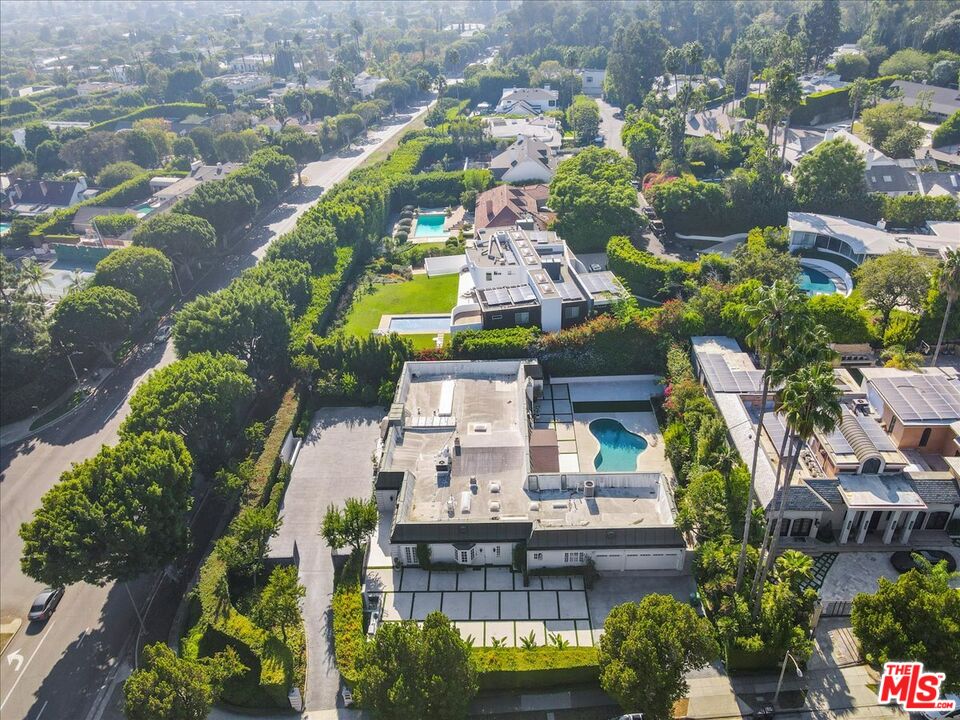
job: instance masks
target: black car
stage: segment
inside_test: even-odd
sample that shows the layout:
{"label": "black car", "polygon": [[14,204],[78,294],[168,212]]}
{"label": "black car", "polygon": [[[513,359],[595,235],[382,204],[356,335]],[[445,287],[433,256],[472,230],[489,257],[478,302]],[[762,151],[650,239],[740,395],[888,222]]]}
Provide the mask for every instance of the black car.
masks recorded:
{"label": "black car", "polygon": [[894,552],[891,556],[891,563],[896,570],[901,574],[915,568],[920,570],[920,566],[914,557],[914,553],[920,556],[933,565],[945,560],[948,572],[954,572],[957,568],[957,562],[953,555],[945,551],[939,550],[915,550]]}
{"label": "black car", "polygon": [[656,213],[655,209],[651,206],[644,206],[642,209],[643,214],[650,219],[656,219]]}
{"label": "black car", "polygon": [[652,220],[650,224],[651,229],[656,236],[658,237],[662,236],[665,232],[665,227],[661,220]]}
{"label": "black car", "polygon": [[28,614],[28,620],[32,622],[37,621],[45,621],[50,617],[58,605],[64,594],[64,588],[45,588],[34,600]]}

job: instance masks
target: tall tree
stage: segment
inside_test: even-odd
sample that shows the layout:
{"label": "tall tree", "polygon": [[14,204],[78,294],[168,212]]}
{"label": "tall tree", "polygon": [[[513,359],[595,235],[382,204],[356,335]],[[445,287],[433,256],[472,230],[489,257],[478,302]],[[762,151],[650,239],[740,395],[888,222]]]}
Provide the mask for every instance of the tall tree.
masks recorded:
{"label": "tall tree", "polygon": [[192,460],[182,440],[172,432],[156,432],[125,438],[114,446],[104,446],[98,454],[65,472],[58,483],[43,496],[32,520],[21,526],[19,533],[24,542],[20,568],[29,577],[55,587],[82,581],[103,586],[109,580],[127,581],[164,566],[185,551],[189,542],[187,515],[191,502]]}
{"label": "tall tree", "polygon": [[216,241],[216,234],[210,223],[204,219],[181,213],[164,213],[155,217],[147,219],[136,228],[132,236],[133,245],[156,248],[172,260],[178,268],[182,269],[188,278],[192,278],[192,269],[215,249]]}
{"label": "tall tree", "polygon": [[267,628],[280,628],[282,639],[287,642],[287,629],[297,625],[302,619],[300,604],[306,592],[304,586],[300,584],[296,566],[275,567],[261,594],[253,614],[261,626]]}
{"label": "tall tree", "polygon": [[791,454],[780,491],[779,501],[775,521],[768,520],[768,545],[761,548],[759,577],[754,586],[754,613],[758,612],[767,576],[774,562],[790,488],[799,460],[802,449],[816,431],[830,433],[839,422],[841,414],[840,399],[841,394],[836,385],[832,368],[824,362],[803,367],[786,379],[784,387],[780,394],[781,411],[786,418],[786,435],[795,439],[795,449]]}
{"label": "tall tree", "polygon": [[469,704],[478,689],[476,673],[469,647],[449,620],[438,611],[428,615],[421,628],[413,621],[380,624],[373,640],[365,644],[357,664],[358,676],[355,692],[358,700],[378,720],[406,720],[410,718],[429,718],[437,720],[458,720],[466,717]]}
{"label": "tall tree", "polygon": [[841,29],[841,17],[840,4],[838,0],[815,0],[807,5],[803,14],[803,29],[806,35],[811,59],[815,68],[820,67],[823,62],[838,44],[839,36]]}
{"label": "tall tree", "polygon": [[931,363],[934,368],[937,364],[944,336],[953,306],[960,295],[960,249],[948,249],[944,260],[939,270],[938,290],[946,299],[946,308]]}
{"label": "tall tree", "polygon": [[854,271],[854,276],[858,289],[862,295],[880,314],[880,326],[878,335],[882,336],[889,324],[892,311],[899,307],[904,307],[916,312],[920,311],[929,288],[932,269],[932,262],[927,258],[913,255],[905,251],[898,251],[881,256],[870,258]]}
{"label": "tall tree", "polygon": [[80,350],[95,349],[101,352],[108,365],[113,363],[112,348],[129,334],[139,313],[139,305],[135,297],[127,291],[108,286],[93,286],[66,295],[56,304],[51,319],[51,337],[68,348]]}
{"label": "tall tree", "polygon": [[231,647],[211,657],[196,660],[180,657],[164,643],[160,642],[144,647],[142,664],[129,676],[124,685],[124,714],[127,720],[202,720],[208,716],[223,680],[247,670]]}
{"label": "tall tree", "polygon": [[135,296],[141,307],[145,309],[166,298],[170,292],[172,284],[172,266],[170,260],[157,249],[146,247],[129,246],[112,252],[97,264],[94,279],[96,285],[111,286],[124,290]]}
{"label": "tall tree", "polygon": [[257,586],[257,576],[264,566],[270,539],[277,535],[280,523],[276,506],[269,505],[261,507],[246,507],[231,521],[229,531],[218,540],[215,546],[215,552],[224,561],[231,573],[251,578],[255,587]]}
{"label": "tall tree", "polygon": [[605,622],[599,650],[600,682],[604,690],[615,698],[626,711],[643,710],[644,716],[656,720],[670,720],[673,716],[673,704],[688,692],[685,676],[689,671],[702,668],[719,655],[719,648],[708,620],[698,617],[691,607],[669,596],[655,594],[646,596],[640,603],[629,602],[613,607]]}
{"label": "tall tree", "polygon": [[608,53],[606,81],[609,93],[619,101],[622,106],[633,104],[639,106],[652,85],[653,81],[663,70],[663,57],[668,47],[660,29],[655,23],[636,21],[628,25],[619,27],[614,34],[612,45]]}
{"label": "tall tree", "polygon": [[842,138],[821,143],[801,159],[795,171],[796,204],[804,211],[842,216],[869,221],[876,221],[878,213],[876,203],[869,197],[865,177],[865,161],[857,148]]}
{"label": "tall tree", "polygon": [[121,427],[121,436],[140,434],[152,429],[173,431],[182,437],[198,468],[210,473],[224,460],[242,429],[242,422],[255,391],[253,382],[245,372],[246,367],[243,361],[229,355],[217,355],[201,352],[191,354],[156,371],[137,387],[130,399],[130,412]]}
{"label": "tall tree", "polygon": [[756,497],[756,474],[760,448],[760,438],[771,384],[783,380],[786,369],[781,363],[787,349],[794,340],[805,309],[805,297],[795,282],[777,281],[769,288],[762,291],[756,303],[747,308],[746,315],[752,329],[747,338],[763,361],[763,371],[758,422],[750,468],[750,485],[744,519],[735,590],[741,590],[745,569],[754,501]]}
{"label": "tall tree", "polygon": [[928,672],[945,672],[943,691],[960,693],[960,592],[951,586],[951,577],[943,564],[933,568],[913,569],[893,581],[883,577],[879,578],[877,590],[874,594],[860,593],[854,598],[851,615],[853,630],[868,660],[877,665],[892,661],[920,661]]}
{"label": "tall tree", "polygon": [[322,523],[321,533],[331,548],[337,550],[349,544],[354,551],[359,551],[375,530],[378,517],[375,498],[371,498],[367,500],[356,498],[348,498],[342,511],[331,504],[328,508]]}

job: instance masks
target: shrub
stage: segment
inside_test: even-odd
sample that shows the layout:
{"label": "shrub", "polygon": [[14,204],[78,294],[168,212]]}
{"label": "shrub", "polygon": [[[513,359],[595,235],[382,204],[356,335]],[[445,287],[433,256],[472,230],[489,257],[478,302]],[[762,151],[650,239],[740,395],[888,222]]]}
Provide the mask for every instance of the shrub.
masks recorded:
{"label": "shrub", "polygon": [[533,353],[533,347],[541,332],[537,328],[527,327],[516,327],[494,330],[468,330],[453,334],[451,351],[454,357],[466,359],[497,359],[530,357]]}
{"label": "shrub", "polygon": [[934,148],[960,143],[960,110],[955,112],[936,129],[932,136],[932,144]]}
{"label": "shrub", "polygon": [[482,690],[516,690],[524,688],[535,688],[566,687],[579,684],[595,684],[599,678],[599,666],[596,648],[590,647],[573,647],[561,649],[550,646],[543,646],[532,649],[518,648],[474,648],[471,652],[478,674],[478,681]]}
{"label": "shrub", "polygon": [[648,252],[637,249],[627,237],[612,237],[607,246],[608,264],[609,269],[619,276],[635,296],[654,298],[662,295],[669,273],[675,269],[687,275],[692,269],[692,264],[674,262],[657,257]]}
{"label": "shrub", "polygon": [[123,214],[102,215],[95,218],[94,223],[98,231],[103,235],[107,237],[118,237],[138,224],[140,220],[137,215],[130,213],[121,213]]}

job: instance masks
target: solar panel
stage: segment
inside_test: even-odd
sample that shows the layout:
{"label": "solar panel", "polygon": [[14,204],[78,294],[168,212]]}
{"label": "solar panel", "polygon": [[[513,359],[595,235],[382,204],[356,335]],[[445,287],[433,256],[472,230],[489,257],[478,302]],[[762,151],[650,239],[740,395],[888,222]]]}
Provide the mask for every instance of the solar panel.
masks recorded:
{"label": "solar panel", "polygon": [[606,272],[598,272],[596,273],[587,273],[580,275],[581,280],[588,291],[592,294],[605,293],[620,294],[621,290],[612,273]]}
{"label": "solar panel", "polygon": [[855,454],[854,450],[847,439],[840,430],[838,425],[838,428],[834,430],[826,436],[826,440],[830,445],[835,453],[840,455]]}
{"label": "solar panel", "polygon": [[960,419],[960,389],[956,380],[943,375],[914,374],[909,376],[881,378],[871,381],[897,416],[904,422],[951,422]]}
{"label": "solar panel", "polygon": [[562,299],[567,300],[578,300],[582,299],[582,295],[580,293],[578,288],[571,282],[556,283],[556,286]]}
{"label": "solar panel", "polygon": [[854,415],[857,421],[867,436],[880,452],[892,452],[897,450],[897,446],[889,436],[885,432],[877,420],[871,417],[860,415]]}
{"label": "solar panel", "polygon": [[763,371],[755,370],[734,369],[729,366],[725,355],[714,353],[703,353],[698,356],[709,385],[714,392],[729,392],[742,393],[757,392],[759,389]]}

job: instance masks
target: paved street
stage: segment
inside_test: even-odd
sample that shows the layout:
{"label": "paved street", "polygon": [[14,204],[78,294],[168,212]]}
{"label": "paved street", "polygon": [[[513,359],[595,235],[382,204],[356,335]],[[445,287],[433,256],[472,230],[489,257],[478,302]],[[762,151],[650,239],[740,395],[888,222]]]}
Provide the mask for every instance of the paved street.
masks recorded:
{"label": "paved street", "polygon": [[[16,654],[12,661],[0,660],[0,708],[3,718],[75,718],[97,720],[105,709],[113,709],[120,693],[115,693],[110,703],[96,704],[103,683],[123,658],[138,622],[125,589],[112,585],[103,588],[76,586],[69,588],[55,615],[44,627],[23,626],[5,651],[5,655]],[[20,574],[19,561],[22,545],[17,530],[39,505],[40,498],[72,464],[94,455],[101,445],[114,443],[119,426],[128,411],[126,400],[132,390],[151,371],[176,359],[169,341],[140,354],[112,373],[81,409],[38,435],[0,449],[0,622],[25,615],[31,601],[42,586]],[[422,108],[377,131],[371,131],[368,143],[347,153],[307,165],[303,172],[304,186],[287,195],[284,206],[271,211],[235,250],[240,255],[211,272],[197,287],[198,294],[225,287],[241,270],[256,263],[272,240],[292,228],[298,217],[310,207],[326,189],[338,182],[388,139],[400,132],[427,108]],[[162,587],[152,613],[170,621],[179,598]],[[132,589],[142,610],[147,606],[154,580],[148,577]]]}
{"label": "paved street", "polygon": [[295,543],[299,558],[299,574],[306,591],[303,607],[307,648],[306,709],[323,710],[337,707],[340,675],[334,664],[330,604],[333,590],[334,570],[331,553],[319,531],[324,512],[330,504],[340,506],[350,497],[368,498],[371,494],[373,474],[372,456],[380,433],[379,424],[385,413],[384,408],[331,408],[318,411],[314,418],[314,424],[299,453],[284,500],[280,533],[271,542],[270,556],[291,557]]}
{"label": "paved street", "polygon": [[614,117],[614,113],[620,112],[620,108],[611,105],[603,99],[597,98],[601,116],[600,131],[604,137],[604,146],[616,151],[621,155],[626,156],[626,151],[620,136],[624,121]]}

